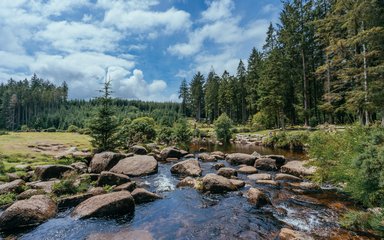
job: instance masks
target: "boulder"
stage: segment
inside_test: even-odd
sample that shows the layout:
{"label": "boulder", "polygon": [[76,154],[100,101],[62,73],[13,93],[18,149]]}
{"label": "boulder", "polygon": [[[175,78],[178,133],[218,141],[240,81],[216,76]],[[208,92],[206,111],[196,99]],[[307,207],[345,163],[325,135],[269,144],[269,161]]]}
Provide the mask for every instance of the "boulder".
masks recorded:
{"label": "boulder", "polygon": [[111,172],[103,171],[100,175],[97,182],[97,186],[102,186],[109,185],[111,186],[116,185],[120,185],[124,183],[126,183],[130,181],[130,178],[127,176],[123,174],[120,174]]}
{"label": "boulder", "polygon": [[141,155],[136,155],[131,157],[125,158],[119,161],[110,171],[116,173],[128,175],[128,176],[133,177],[143,176],[152,174],[157,173],[158,169],[158,163],[155,158],[151,156]]}
{"label": "boulder", "polygon": [[105,194],[107,193],[105,189],[102,187],[93,187],[89,189],[88,189],[87,193],[89,193],[95,196],[98,195]]}
{"label": "boulder", "polygon": [[290,174],[299,177],[304,177],[309,176],[314,174],[316,170],[316,167],[312,166],[310,167],[304,166],[309,162],[305,161],[290,161],[281,167],[281,172],[284,173]]}
{"label": "boulder", "polygon": [[44,195],[45,193],[45,191],[41,189],[29,189],[23,192],[18,195],[17,195],[16,199],[18,200],[22,200],[27,199],[33,196],[38,195]]}
{"label": "boulder", "polygon": [[233,179],[229,179],[232,184],[236,186],[237,189],[239,189],[245,186],[245,182],[241,180]]}
{"label": "boulder", "polygon": [[189,187],[194,188],[196,183],[196,179],[195,179],[191,177],[187,177],[185,178],[178,183],[176,187],[180,188],[181,187]]}
{"label": "boulder", "polygon": [[286,163],[286,160],[285,156],[281,155],[267,155],[263,157],[274,159],[276,162],[277,167],[279,168]]}
{"label": "boulder", "polygon": [[182,157],[183,155],[183,153],[178,149],[174,147],[166,147],[168,148],[164,148],[160,153],[160,156],[162,160],[164,160],[168,158],[178,158],[178,159]]}
{"label": "boulder", "polygon": [[154,240],[153,236],[147,231],[142,230],[138,230],[130,231],[125,230],[115,233],[95,233],[90,235],[85,239],[88,240],[106,240],[104,239],[113,240]]}
{"label": "boulder", "polygon": [[81,179],[90,178],[92,182],[93,181],[97,181],[100,175],[101,174],[91,173],[85,173],[83,174],[82,174],[78,177]]}
{"label": "boulder", "polygon": [[315,239],[305,233],[286,228],[282,228],[278,236],[280,240],[312,240]]}
{"label": "boulder", "polygon": [[278,169],[278,168],[276,164],[276,160],[271,158],[267,158],[263,157],[264,158],[258,158],[255,162],[255,163],[254,167],[261,170],[270,171],[274,171]]}
{"label": "boulder", "polygon": [[277,175],[276,173],[275,180],[278,181],[294,182],[298,182],[301,181],[301,178],[288,174],[280,173],[278,173]]}
{"label": "boulder", "polygon": [[242,166],[244,167],[240,167],[237,171],[239,172],[237,173],[249,174],[253,174],[257,173],[257,169],[255,167],[249,166]]}
{"label": "boulder", "polygon": [[162,198],[158,195],[154,193],[150,192],[143,188],[137,188],[131,193],[134,199],[136,204],[145,203],[157,200]]}
{"label": "boulder", "polygon": [[15,173],[6,173],[7,178],[8,176],[9,181],[13,181],[16,180],[21,179],[21,177]]}
{"label": "boulder", "polygon": [[0,185],[0,194],[3,194],[11,192],[19,193],[23,191],[23,187],[25,184],[24,180],[18,179],[13,181],[12,182],[6,183]]}
{"label": "boulder", "polygon": [[273,177],[269,174],[264,173],[260,173],[258,174],[254,174],[246,176],[248,177],[248,179],[257,181],[258,180],[271,180],[272,178]]}
{"label": "boulder", "polygon": [[225,167],[225,164],[223,163],[217,163],[213,165],[214,169],[219,170],[221,168]]}
{"label": "boulder", "polygon": [[212,156],[207,153],[201,153],[198,155],[198,159],[204,162],[213,162],[217,160],[214,156]]}
{"label": "boulder", "polygon": [[76,163],[72,163],[70,166],[75,169],[78,173],[86,173],[88,171],[88,167],[86,163],[82,162],[74,162]]}
{"label": "boulder", "polygon": [[319,185],[315,183],[309,182],[294,182],[290,183],[287,184],[293,188],[294,188],[302,190],[305,192],[315,192],[320,190],[321,189]]}
{"label": "boulder", "polygon": [[134,213],[135,207],[134,199],[131,194],[127,191],[118,191],[120,192],[115,192],[94,196],[84,201],[77,206],[72,212],[72,216],[76,218],[82,219],[94,217],[104,217],[115,216]]}
{"label": "boulder", "polygon": [[225,159],[225,155],[226,156],[223,152],[219,151],[214,151],[213,153],[212,151],[210,155],[214,157],[218,160],[222,160]]}
{"label": "boulder", "polygon": [[170,171],[174,174],[178,174],[184,176],[201,176],[202,170],[198,161],[193,159],[188,159],[190,160],[185,160],[181,162],[175,164],[171,167]]}
{"label": "boulder", "polygon": [[37,178],[38,179],[45,181],[54,178],[60,178],[62,177],[64,173],[75,170],[74,169],[74,168],[69,166],[63,165],[46,165],[42,166],[37,166],[35,169],[35,175]]}
{"label": "boulder", "polygon": [[255,158],[260,158],[263,156],[261,154],[256,151],[255,150],[252,154],[252,156],[257,157]]}
{"label": "boulder", "polygon": [[189,154],[188,151],[182,150],[180,150],[181,155],[184,157]]}
{"label": "boulder", "polygon": [[257,207],[260,207],[270,203],[270,201],[265,194],[261,191],[255,188],[250,188],[247,193],[246,196],[248,200],[248,202]]}
{"label": "boulder", "polygon": [[48,196],[42,195],[34,195],[30,199],[17,201],[8,208],[1,214],[0,219],[0,229],[5,230],[13,230],[16,228],[20,228],[38,225],[39,224],[55,216],[57,211],[57,207],[54,201],[51,200]]}
{"label": "boulder", "polygon": [[28,186],[34,189],[41,189],[45,191],[46,193],[50,193],[52,192],[52,188],[55,183],[59,183],[61,181],[56,179],[57,180],[45,181],[40,181],[27,183],[27,187]]}
{"label": "boulder", "polygon": [[101,152],[103,153],[95,154],[91,161],[89,166],[91,174],[92,173],[100,173],[103,171],[108,171],[117,164],[120,160],[124,158],[125,156],[119,153],[109,152]]}
{"label": "boulder", "polygon": [[62,197],[58,199],[58,207],[61,208],[59,209],[72,207],[77,205],[89,198],[95,195],[92,195],[94,194],[88,192],[88,193],[79,194],[75,195]]}
{"label": "boulder", "polygon": [[256,182],[257,184],[270,185],[275,186],[279,186],[279,183],[275,181],[271,180],[257,180]]}
{"label": "boulder", "polygon": [[232,164],[237,165],[243,164],[251,166],[253,166],[255,162],[256,158],[256,157],[249,154],[239,153],[234,153],[226,156],[226,161],[227,161]]}
{"label": "boulder", "polygon": [[235,169],[226,167],[225,167],[218,169],[217,175],[219,175],[227,178],[231,178],[233,176],[237,176],[237,171]]}
{"label": "boulder", "polygon": [[184,156],[185,159],[190,158],[195,158],[194,154],[188,154]]}
{"label": "boulder", "polygon": [[135,154],[140,155],[146,155],[148,152],[146,148],[142,146],[136,145],[135,145],[131,147],[131,151]]}
{"label": "boulder", "polygon": [[222,193],[232,191],[236,191],[237,189],[235,185],[228,179],[222,176],[220,176],[216,174],[210,173],[203,177],[202,182],[203,180],[203,187],[205,191],[209,191],[213,193]]}
{"label": "boulder", "polygon": [[123,191],[125,190],[131,192],[136,188],[136,182],[134,181],[130,182],[128,182],[120,185],[114,188],[113,191]]}

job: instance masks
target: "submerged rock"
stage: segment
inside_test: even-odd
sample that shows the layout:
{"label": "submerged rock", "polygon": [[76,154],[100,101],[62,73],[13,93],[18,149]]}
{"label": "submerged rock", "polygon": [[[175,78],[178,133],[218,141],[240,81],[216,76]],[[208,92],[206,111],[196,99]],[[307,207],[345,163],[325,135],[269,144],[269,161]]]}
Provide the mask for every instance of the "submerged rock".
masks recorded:
{"label": "submerged rock", "polygon": [[120,232],[114,233],[97,233],[89,235],[86,239],[87,240],[107,240],[105,239],[112,240],[154,240],[153,236],[147,231],[141,230],[127,231],[125,230]]}
{"label": "submerged rock", "polygon": [[309,176],[314,174],[316,170],[316,168],[312,166],[308,167],[309,166],[304,166],[309,162],[307,161],[290,161],[281,167],[281,172],[284,173],[290,174],[299,177],[304,177]]}
{"label": "submerged rock", "polygon": [[286,228],[282,228],[278,236],[280,240],[312,240],[314,239],[310,236],[302,232],[301,232]]}
{"label": "submerged rock", "polygon": [[134,200],[131,194],[127,191],[118,191],[120,192],[115,192],[94,196],[88,199],[81,203],[73,210],[72,215],[73,217],[82,219],[94,217],[103,217],[123,215],[128,214],[132,214],[135,209],[135,205]]}
{"label": "submerged rock", "polygon": [[158,195],[154,193],[150,192],[143,188],[137,188],[131,193],[134,199],[136,204],[145,203],[157,200],[157,199],[161,199],[161,196]]}
{"label": "submerged rock", "polygon": [[116,173],[128,175],[128,176],[133,177],[143,176],[152,174],[157,173],[158,169],[158,163],[155,158],[151,156],[140,155],[136,155],[131,157],[125,158],[119,161],[110,171]]}
{"label": "submerged rock", "polygon": [[201,176],[202,170],[198,161],[197,160],[189,159],[190,160],[185,160],[181,162],[177,163],[172,166],[170,170],[172,174],[177,174],[185,176],[191,176],[195,177],[197,176]]}
{"label": "submerged rock", "polygon": [[217,175],[219,175],[227,178],[231,178],[233,176],[237,176],[237,171],[235,169],[227,167],[223,167],[218,170]]}
{"label": "submerged rock", "polygon": [[226,156],[226,161],[227,161],[232,164],[236,165],[245,164],[251,166],[253,166],[255,162],[256,158],[255,156],[247,154],[241,153],[234,153]]}
{"label": "submerged rock", "polygon": [[103,171],[108,171],[117,164],[120,160],[124,158],[125,156],[119,153],[109,152],[101,152],[103,153],[95,154],[91,161],[89,166],[91,174],[92,173],[100,173]]}
{"label": "submerged rock", "polygon": [[57,207],[54,201],[51,200],[48,196],[42,195],[37,195],[30,198],[31,199],[17,201],[8,208],[1,214],[0,219],[0,229],[4,230],[8,230],[38,225],[47,220],[55,216],[57,211]]}
{"label": "submerged rock", "polygon": [[11,192],[19,193],[22,192],[23,188],[23,187],[25,184],[26,183],[22,180],[20,179],[7,183],[1,184],[0,187],[0,194],[3,194]]}
{"label": "submerged rock", "polygon": [[109,186],[116,185],[120,185],[124,183],[126,183],[130,181],[130,178],[127,176],[123,174],[120,174],[111,172],[103,171],[100,175],[97,182],[97,185],[100,186],[111,185]]}
{"label": "submerged rock", "polygon": [[69,166],[63,165],[45,165],[43,166],[37,166],[34,173],[35,173],[36,178],[44,181],[47,180],[54,178],[61,178],[65,172],[74,171],[74,168]]}
{"label": "submerged rock", "polygon": [[222,176],[220,176],[216,174],[210,173],[203,177],[202,182],[203,180],[203,188],[205,191],[209,191],[213,193],[222,193],[232,191],[236,191],[237,189],[235,185],[228,179]]}
{"label": "submerged rock", "polygon": [[270,201],[264,193],[258,189],[254,188],[250,188],[247,193],[246,196],[248,200],[248,202],[257,207],[260,207],[270,203]]}

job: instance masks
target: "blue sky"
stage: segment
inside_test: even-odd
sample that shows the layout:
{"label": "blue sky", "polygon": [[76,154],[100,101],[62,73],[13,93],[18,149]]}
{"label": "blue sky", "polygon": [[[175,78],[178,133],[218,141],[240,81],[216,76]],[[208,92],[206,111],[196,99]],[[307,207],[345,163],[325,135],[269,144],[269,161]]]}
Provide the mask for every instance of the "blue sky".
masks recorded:
{"label": "blue sky", "polygon": [[280,0],[119,0],[0,0],[0,82],[4,82],[11,78],[18,80],[28,78],[34,73],[43,78],[59,84],[66,80],[70,88],[70,98],[91,98],[96,96],[103,80],[105,69],[109,69],[109,75],[112,80],[115,97],[160,101],[178,101],[177,93],[181,80],[185,78],[189,81],[197,71],[207,74],[212,66],[220,76],[225,69],[234,75],[240,58],[246,61],[253,46],[260,49],[265,39],[265,33],[270,22],[276,22],[281,5]]}

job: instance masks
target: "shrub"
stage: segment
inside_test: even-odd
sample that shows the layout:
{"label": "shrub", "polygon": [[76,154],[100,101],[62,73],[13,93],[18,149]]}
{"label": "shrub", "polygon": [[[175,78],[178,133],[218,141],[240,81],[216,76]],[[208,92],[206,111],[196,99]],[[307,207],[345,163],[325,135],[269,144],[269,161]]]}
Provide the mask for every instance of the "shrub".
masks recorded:
{"label": "shrub", "polygon": [[256,131],[270,128],[272,127],[271,125],[274,121],[269,114],[264,113],[266,112],[261,111],[259,112],[258,112],[254,115],[253,116],[251,121],[252,127]]}
{"label": "shrub", "polygon": [[384,213],[383,211],[379,211],[375,212],[370,211],[364,212],[366,211],[350,211],[345,214],[341,217],[340,223],[343,227],[356,231],[365,231],[374,230],[378,235],[383,236],[384,236],[384,227],[382,222],[384,221]]}
{"label": "shrub", "polygon": [[25,132],[29,131],[29,127],[26,125],[22,125],[21,127],[21,131],[24,132]]}
{"label": "shrub", "polygon": [[117,135],[119,140],[120,146],[125,149],[130,147],[131,145],[139,143],[147,143],[152,141],[156,138],[155,123],[154,118],[145,117],[141,117],[133,120],[132,122],[128,119],[124,120]]}
{"label": "shrub", "polygon": [[74,125],[70,125],[67,129],[67,132],[71,132],[74,133],[79,132],[79,128],[78,127]]}
{"label": "shrub", "polygon": [[173,140],[173,132],[172,128],[168,127],[162,127],[157,134],[157,140],[159,143],[163,143],[167,145],[169,145]]}
{"label": "shrub", "polygon": [[[91,183],[91,179],[89,178],[84,178],[78,179],[78,175],[75,173],[72,172],[65,174],[63,178],[60,182],[54,184],[52,188],[52,192],[56,195],[59,196],[66,195],[70,195],[85,191],[90,187]],[[81,182],[76,182],[79,181]]]}
{"label": "shrub", "polygon": [[289,133],[285,131],[281,132],[275,132],[273,133],[269,136],[263,139],[263,143],[265,146],[277,148],[296,150],[303,150],[304,146],[309,142],[309,134],[306,132],[295,132]]}
{"label": "shrub", "polygon": [[55,127],[50,127],[44,130],[46,132],[56,132],[57,131]]}
{"label": "shrub", "polygon": [[186,149],[188,149],[192,138],[192,134],[189,125],[188,127],[188,122],[184,119],[180,119],[174,124],[173,129],[173,135],[174,140],[177,145]]}
{"label": "shrub", "polygon": [[232,134],[231,127],[232,129],[232,120],[224,113],[219,116],[219,117],[214,123],[216,135],[217,139],[222,142],[227,143],[230,141]]}
{"label": "shrub", "polygon": [[0,197],[0,206],[3,206],[11,203],[15,201],[16,199],[16,194],[14,193],[8,193],[4,194],[1,194]]}

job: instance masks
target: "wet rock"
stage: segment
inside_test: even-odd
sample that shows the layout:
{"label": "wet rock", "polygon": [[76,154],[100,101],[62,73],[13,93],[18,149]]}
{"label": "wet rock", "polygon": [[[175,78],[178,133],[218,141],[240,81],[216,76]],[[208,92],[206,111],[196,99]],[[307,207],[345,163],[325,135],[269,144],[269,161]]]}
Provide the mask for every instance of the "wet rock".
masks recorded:
{"label": "wet rock", "polygon": [[265,155],[264,157],[268,158],[272,158],[272,159],[276,160],[276,164],[279,168],[286,163],[286,159],[285,156],[281,155]]}
{"label": "wet rock", "polygon": [[255,162],[256,158],[257,157],[248,154],[240,153],[234,153],[226,156],[226,161],[227,161],[232,164],[236,165],[245,164],[251,166],[253,166]]}
{"label": "wet rock", "polygon": [[310,182],[294,182],[292,183],[288,183],[288,185],[295,189],[302,190],[300,191],[296,191],[301,193],[310,192],[316,192],[321,190],[320,186],[318,184]]}
{"label": "wet rock", "polygon": [[194,154],[188,154],[183,157],[187,159],[188,158],[195,158]]}
{"label": "wet rock", "polygon": [[91,174],[92,173],[100,173],[103,171],[108,171],[117,164],[120,160],[124,158],[125,156],[119,153],[109,152],[101,152],[103,153],[95,154],[91,161],[89,166]]}
{"label": "wet rock", "polygon": [[113,191],[123,191],[125,190],[131,192],[136,188],[136,182],[134,181],[130,182],[128,182],[120,185],[114,188]]}
{"label": "wet rock", "polygon": [[98,195],[104,194],[107,193],[105,189],[101,187],[93,187],[91,188],[86,192],[89,193],[95,196]]}
{"label": "wet rock", "polygon": [[106,240],[104,239],[113,240],[154,240],[153,236],[147,231],[142,230],[126,231],[125,230],[120,232],[114,233],[98,233],[89,235],[86,239],[87,240]]}
{"label": "wet rock", "polygon": [[64,165],[45,165],[43,166],[37,166],[35,169],[35,176],[39,179],[44,181],[47,180],[54,178],[61,178],[65,172],[74,171],[74,168]]}
{"label": "wet rock", "polygon": [[198,159],[204,162],[215,162],[217,159],[213,156],[212,156],[207,153],[201,153],[198,155]]}
{"label": "wet rock", "polygon": [[276,164],[276,160],[271,158],[267,158],[263,157],[256,160],[255,163],[254,167],[261,170],[270,171],[274,171],[278,169],[277,165]]}
{"label": "wet rock", "polygon": [[146,155],[148,152],[146,148],[142,146],[136,145],[135,145],[131,147],[131,151],[135,154],[140,155]]}
{"label": "wet rock", "polygon": [[135,205],[134,200],[131,194],[127,191],[118,191],[120,192],[115,192],[94,196],[88,199],[81,203],[76,207],[72,213],[72,216],[76,218],[82,219],[94,217],[102,217],[115,216],[127,214],[132,214],[135,209]]}
{"label": "wet rock", "polygon": [[248,179],[257,181],[258,180],[271,180],[272,178],[273,177],[269,174],[264,173],[260,173],[258,174],[254,174],[246,176],[248,177]]}
{"label": "wet rock", "polygon": [[309,176],[314,174],[316,170],[316,168],[312,166],[311,167],[305,166],[308,162],[309,161],[290,161],[281,167],[281,172],[284,173],[290,174],[299,177],[304,177]]}
{"label": "wet rock", "polygon": [[133,177],[143,176],[152,174],[157,173],[158,169],[158,163],[155,159],[155,158],[151,156],[140,155],[136,155],[131,157],[129,157],[121,160],[109,171],[116,173],[128,175],[128,176]]}
{"label": "wet rock", "polygon": [[214,157],[218,160],[224,160],[226,155],[222,152],[220,151],[214,151],[213,153],[212,151],[210,155]]}
{"label": "wet rock", "polygon": [[182,157],[183,155],[183,153],[178,149],[174,147],[166,147],[168,148],[164,148],[160,153],[161,159],[166,160],[164,159],[171,158],[178,158],[178,159]]}
{"label": "wet rock", "polygon": [[178,183],[176,187],[180,188],[183,187],[189,187],[194,188],[196,183],[196,179],[195,179],[191,177],[187,177],[185,178]]}
{"label": "wet rock", "polygon": [[91,193],[82,193],[84,194],[79,194],[70,196],[62,197],[58,199],[58,206],[60,209],[63,208],[67,208],[75,206],[79,204],[89,198],[95,196]]}
{"label": "wet rock", "polygon": [[4,230],[8,230],[25,227],[34,226],[39,224],[55,216],[57,211],[57,207],[54,201],[51,200],[48,196],[42,195],[37,195],[30,198],[31,199],[17,201],[8,208],[1,214],[0,219],[0,229]]}
{"label": "wet rock", "polygon": [[60,180],[55,179],[57,180],[43,181],[39,181],[27,183],[27,187],[28,186],[34,189],[41,189],[45,191],[46,193],[50,193],[52,192],[52,188],[54,184],[60,182]]}
{"label": "wet rock", "polygon": [[20,179],[20,175],[19,177],[16,173],[7,173],[6,176],[8,177],[9,181],[12,181]]}
{"label": "wet rock", "polygon": [[217,163],[213,165],[214,169],[219,170],[221,168],[225,167],[225,164],[223,163]]}
{"label": "wet rock", "polygon": [[298,182],[301,181],[301,178],[288,174],[278,173],[277,175],[276,173],[275,180],[278,181],[294,182]]}
{"label": "wet rock", "polygon": [[23,192],[18,195],[17,195],[16,199],[18,200],[22,200],[27,199],[33,196],[38,195],[44,195],[45,193],[45,191],[41,189],[29,189]]}
{"label": "wet rock", "polygon": [[188,152],[184,150],[180,150],[181,155],[184,157],[189,154]]}
{"label": "wet rock", "polygon": [[274,186],[278,186],[279,184],[278,182],[271,180],[257,180],[256,183],[259,184],[270,185]]}
{"label": "wet rock", "polygon": [[261,158],[263,156],[261,154],[255,151],[252,153],[252,157],[253,156],[257,158]]}
{"label": "wet rock", "polygon": [[245,186],[245,182],[241,180],[233,179],[229,179],[232,184],[236,186],[237,189],[243,188]]}
{"label": "wet rock", "polygon": [[235,185],[228,179],[222,176],[215,174],[210,173],[203,177],[202,182],[203,180],[203,187],[205,191],[209,191],[213,193],[222,193],[232,191],[236,191],[237,189]]}
{"label": "wet rock", "polygon": [[100,175],[97,182],[97,185],[100,186],[110,185],[111,186],[116,185],[120,185],[126,183],[130,181],[130,178],[127,176],[123,174],[120,174],[111,172],[103,171]]}
{"label": "wet rock", "polygon": [[217,175],[219,175],[227,178],[231,178],[233,176],[237,176],[237,171],[234,169],[226,167],[225,167],[218,169]]}
{"label": "wet rock", "polygon": [[241,167],[237,170],[239,173],[248,174],[253,174],[257,173],[257,169],[255,167],[249,166],[245,166]]}
{"label": "wet rock", "polygon": [[88,167],[86,163],[82,162],[74,162],[76,163],[72,163],[70,166],[75,169],[78,173],[86,173],[88,171]]}
{"label": "wet rock", "polygon": [[177,163],[171,167],[170,171],[174,174],[177,174],[185,176],[201,176],[202,170],[198,161],[196,160],[191,159],[189,160],[185,160],[181,162]]}
{"label": "wet rock", "polygon": [[314,239],[310,236],[302,232],[301,232],[286,228],[282,228],[278,236],[280,240],[312,240]]}
{"label": "wet rock", "polygon": [[161,198],[160,196],[154,193],[150,192],[143,188],[137,188],[131,193],[134,199],[136,204],[151,202]]}
{"label": "wet rock", "polygon": [[23,188],[23,187],[25,184],[24,180],[18,179],[11,182],[7,183],[5,183],[0,185],[0,194],[3,194],[11,192],[19,193],[22,192]]}
{"label": "wet rock", "polygon": [[246,196],[248,200],[248,202],[257,207],[260,207],[270,203],[270,201],[264,193],[258,189],[254,188],[250,188],[247,193]]}

